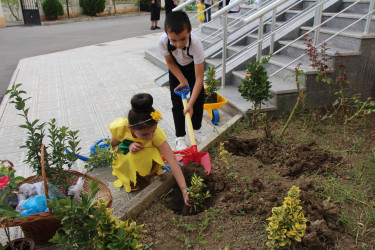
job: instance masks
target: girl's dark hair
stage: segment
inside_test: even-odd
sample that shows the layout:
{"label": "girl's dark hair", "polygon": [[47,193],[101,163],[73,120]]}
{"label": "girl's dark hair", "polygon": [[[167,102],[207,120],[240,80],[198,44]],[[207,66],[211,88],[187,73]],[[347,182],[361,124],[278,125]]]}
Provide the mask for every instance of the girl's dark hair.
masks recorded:
{"label": "girl's dark hair", "polygon": [[150,94],[146,93],[141,93],[133,96],[131,100],[131,104],[132,108],[129,112],[128,115],[128,120],[130,125],[133,129],[138,130],[151,127],[158,123],[151,117],[150,113],[156,110],[152,107],[153,103],[153,98]]}
{"label": "girl's dark hair", "polygon": [[183,11],[172,11],[167,15],[164,26],[165,32],[172,32],[178,34],[182,32],[186,29],[187,29],[189,33],[192,29],[190,21],[188,15]]}

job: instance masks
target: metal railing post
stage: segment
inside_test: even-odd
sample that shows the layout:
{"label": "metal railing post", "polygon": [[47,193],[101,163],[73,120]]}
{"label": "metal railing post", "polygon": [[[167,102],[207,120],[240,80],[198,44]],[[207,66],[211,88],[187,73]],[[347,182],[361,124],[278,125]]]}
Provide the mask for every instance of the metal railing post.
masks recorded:
{"label": "metal railing post", "polygon": [[364,33],[367,34],[369,33],[371,23],[373,14],[372,13],[373,9],[374,11],[375,0],[371,0],[369,7],[369,12],[368,10],[369,15],[367,17],[365,27]]}
{"label": "metal railing post", "polygon": [[274,49],[274,42],[275,34],[274,34],[276,22],[276,9],[273,9],[272,21],[271,28],[271,32],[272,36],[271,34],[270,47],[270,53],[273,53]]}
{"label": "metal railing post", "polygon": [[258,47],[257,60],[260,61],[262,54],[263,33],[263,29],[264,25],[263,17],[262,15],[259,19],[258,37]]}
{"label": "metal railing post", "polygon": [[314,28],[317,27],[315,31],[314,38],[314,44],[315,46],[318,45],[319,42],[320,26],[322,18],[322,11],[323,9],[322,0],[319,0],[316,2],[318,6],[316,9],[314,21]]}
{"label": "metal railing post", "polygon": [[[226,67],[227,46],[227,14],[226,11],[223,15],[223,20],[222,18],[223,24],[223,44],[222,63],[222,75],[221,84],[221,88],[224,88],[225,86]],[[226,0],[223,0],[223,8],[225,8],[226,4]]]}

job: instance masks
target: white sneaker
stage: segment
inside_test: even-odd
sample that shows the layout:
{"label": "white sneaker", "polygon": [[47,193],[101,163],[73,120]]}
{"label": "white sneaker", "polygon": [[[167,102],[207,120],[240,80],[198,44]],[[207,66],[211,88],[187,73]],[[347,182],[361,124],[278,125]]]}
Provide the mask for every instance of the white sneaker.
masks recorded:
{"label": "white sneaker", "polygon": [[186,145],[185,137],[177,137],[175,143],[176,141],[176,151],[178,151],[188,148],[187,143]]}
{"label": "white sneaker", "polygon": [[197,144],[200,144],[207,140],[207,138],[203,133],[201,130],[201,129],[199,130],[194,130],[195,137]]}

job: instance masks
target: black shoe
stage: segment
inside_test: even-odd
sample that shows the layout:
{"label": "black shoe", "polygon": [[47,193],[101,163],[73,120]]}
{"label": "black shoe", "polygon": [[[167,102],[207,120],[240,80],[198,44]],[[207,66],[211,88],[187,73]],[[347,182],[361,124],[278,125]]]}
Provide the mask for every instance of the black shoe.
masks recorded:
{"label": "black shoe", "polygon": [[160,27],[156,26],[155,25],[154,29],[162,29]]}
{"label": "black shoe", "polygon": [[150,30],[155,30],[155,27],[153,26],[151,26]]}

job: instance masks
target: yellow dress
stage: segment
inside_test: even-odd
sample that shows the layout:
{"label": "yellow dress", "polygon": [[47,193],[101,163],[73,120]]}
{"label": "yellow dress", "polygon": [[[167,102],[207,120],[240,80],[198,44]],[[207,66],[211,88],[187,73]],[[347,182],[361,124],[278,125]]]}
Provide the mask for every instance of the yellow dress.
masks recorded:
{"label": "yellow dress", "polygon": [[[200,3],[199,3],[196,5],[197,9],[197,13],[199,13],[203,11],[204,9],[205,11],[205,5]],[[205,16],[204,13],[200,13],[202,14],[199,14],[197,18],[198,18],[199,21],[203,21],[205,20]]]}
{"label": "yellow dress", "polygon": [[166,133],[158,126],[151,140],[142,140],[138,138],[134,138],[128,126],[128,119],[124,118],[119,118],[110,124],[110,131],[115,139],[121,142],[125,140],[129,140],[134,142],[138,142],[143,145],[144,149],[140,150],[133,154],[129,152],[126,154],[118,153],[112,167],[113,169],[112,174],[118,178],[114,183],[115,187],[120,187],[124,186],[127,192],[131,192],[130,182],[136,184],[137,180],[136,179],[137,173],[141,176],[145,176],[150,174],[151,170],[159,175],[161,174],[161,167],[164,163],[161,157],[161,155],[158,149],[166,139]]}

